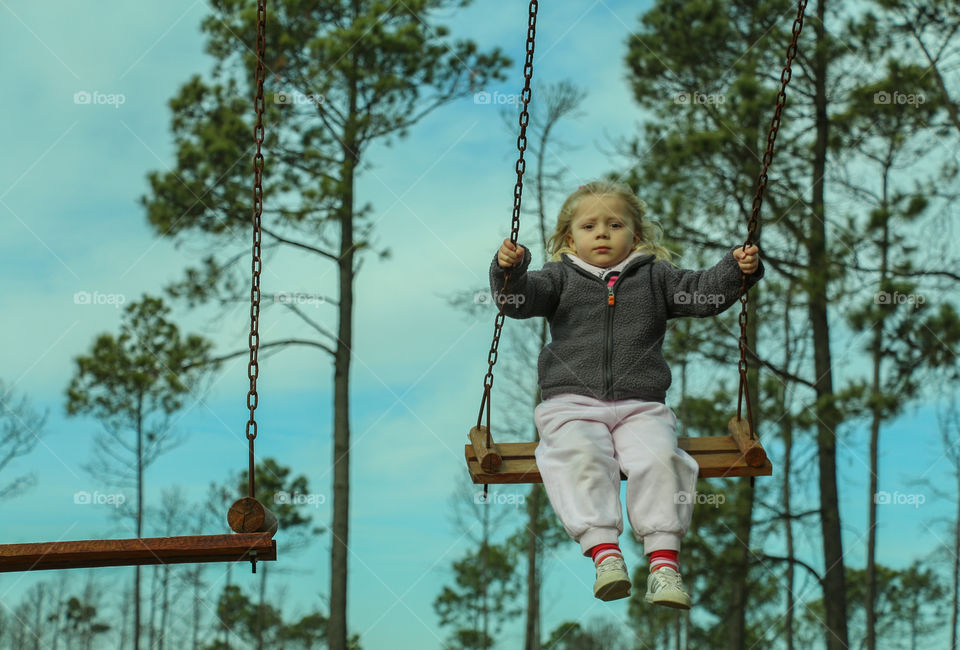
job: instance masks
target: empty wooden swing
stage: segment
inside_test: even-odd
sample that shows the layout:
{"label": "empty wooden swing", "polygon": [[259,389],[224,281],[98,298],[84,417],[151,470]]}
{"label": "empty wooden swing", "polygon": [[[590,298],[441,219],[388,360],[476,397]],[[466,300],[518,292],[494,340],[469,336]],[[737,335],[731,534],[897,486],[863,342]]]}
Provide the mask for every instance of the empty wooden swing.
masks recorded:
{"label": "empty wooden swing", "polygon": [[273,538],[278,526],[276,517],[255,498],[254,443],[257,433],[255,414],[258,398],[257,389],[259,336],[258,332],[261,261],[262,172],[264,159],[261,150],[264,135],[262,118],[264,107],[263,99],[265,26],[265,0],[258,0],[256,96],[255,102],[256,122],[254,133],[256,152],[254,159],[253,261],[252,267],[250,353],[248,368],[250,388],[247,398],[249,417],[246,427],[246,435],[249,442],[248,495],[232,503],[227,516],[228,525],[236,534],[228,534],[101,540],[65,541],[0,545],[0,572],[6,572],[117,566],[249,561],[255,573],[257,561],[271,561],[277,558],[276,542]]}
{"label": "empty wooden swing", "polygon": [[[739,381],[737,414],[728,423],[729,435],[678,438],[678,446],[698,461],[701,478],[732,477],[752,477],[772,475],[772,466],[755,432],[750,397],[746,379],[747,305],[746,275],[741,272],[740,302]],[[490,430],[490,395],[500,336],[504,320],[504,307],[507,301],[499,298],[506,295],[512,268],[505,269],[504,286],[497,298],[498,310],[477,422],[468,435],[470,442],[465,445],[465,459],[473,482],[479,484],[536,483],[543,482],[534,458],[537,442],[494,443]],[[768,132],[767,146],[763,158],[744,247],[752,245],[756,231],[769,167],[772,161],[774,146],[786,97],[786,88],[791,77],[791,65],[796,53],[807,0],[799,0],[797,15],[793,24],[791,41],[787,49],[786,62],[781,74],[781,86]],[[526,127],[529,120],[528,107],[531,93],[537,0],[531,0],[524,71],[525,84],[521,95],[522,105],[518,143],[519,157],[516,165],[517,177],[515,188],[510,240],[515,246],[518,238],[523,174],[525,169]],[[744,398],[747,405],[747,419],[740,417]]]}

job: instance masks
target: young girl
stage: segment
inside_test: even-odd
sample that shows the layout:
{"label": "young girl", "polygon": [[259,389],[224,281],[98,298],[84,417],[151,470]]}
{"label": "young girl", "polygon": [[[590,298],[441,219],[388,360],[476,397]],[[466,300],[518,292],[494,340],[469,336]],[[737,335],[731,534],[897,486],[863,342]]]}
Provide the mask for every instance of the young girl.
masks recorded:
{"label": "young girl", "polygon": [[551,504],[569,534],[596,565],[595,597],[608,601],[629,596],[631,584],[617,539],[623,530],[619,472],[627,477],[626,498],[629,521],[650,562],[645,601],[688,610],[691,602],[680,577],[678,551],[691,520],[698,468],[695,460],[677,447],[676,416],[663,402],[672,377],[661,350],[668,319],[683,316],[705,317],[721,313],[737,300],[743,270],[751,287],[764,274],[756,246],[726,252],[716,265],[705,271],[677,269],[669,261],[669,252],[657,244],[653,225],[644,219],[646,207],[627,186],[601,180],[580,187],[564,202],[547,249],[552,256],[541,271],[528,271],[530,252],[505,240],[491,266],[490,279],[494,294],[504,287],[504,269],[512,267],[504,313],[514,318],[545,317],[550,321],[551,341],[539,355],[538,370],[542,401],[534,411],[540,440],[535,457]]}

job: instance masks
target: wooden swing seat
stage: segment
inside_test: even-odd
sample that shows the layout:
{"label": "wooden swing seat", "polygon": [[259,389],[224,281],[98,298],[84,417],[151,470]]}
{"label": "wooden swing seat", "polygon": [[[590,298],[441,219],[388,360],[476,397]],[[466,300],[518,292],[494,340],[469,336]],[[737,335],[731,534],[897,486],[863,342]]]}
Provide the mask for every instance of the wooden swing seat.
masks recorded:
{"label": "wooden swing seat", "polygon": [[0,572],[6,572],[118,566],[247,561],[268,561],[277,559],[276,543],[270,532],[255,533],[101,540],[88,540],[0,545]]}
{"label": "wooden swing seat", "polygon": [[[699,464],[699,478],[772,476],[772,466],[758,440],[750,437],[749,428],[745,421],[734,418],[729,423],[730,435],[699,437],[678,437],[678,447],[691,455]],[[473,482],[479,484],[504,484],[541,483],[542,479],[534,455],[538,442],[497,443],[488,448],[486,444],[486,427],[473,427],[470,433],[471,444],[465,445],[465,454],[469,471]],[[621,472],[621,480],[626,478]]]}

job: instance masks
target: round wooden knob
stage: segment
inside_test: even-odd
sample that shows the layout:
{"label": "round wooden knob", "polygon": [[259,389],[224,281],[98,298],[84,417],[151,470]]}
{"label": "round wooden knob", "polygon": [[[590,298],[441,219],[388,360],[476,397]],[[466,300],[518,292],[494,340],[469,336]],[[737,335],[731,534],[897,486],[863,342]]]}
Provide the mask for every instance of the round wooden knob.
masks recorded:
{"label": "round wooden knob", "polygon": [[749,425],[746,420],[734,416],[728,424],[728,429],[731,435],[748,465],[752,467],[758,467],[764,465],[767,461],[767,457],[764,450],[757,440],[751,437],[751,431]]}
{"label": "round wooden knob", "polygon": [[227,518],[230,528],[236,533],[248,533],[263,532],[274,534],[278,529],[278,521],[275,515],[258,501],[250,497],[243,497],[234,502],[229,509]]}
{"label": "round wooden knob", "polygon": [[502,455],[495,443],[488,448],[486,444],[486,437],[487,429],[484,425],[479,427],[473,427],[469,432],[468,437],[471,441],[478,461],[482,469],[486,473],[496,473],[500,468],[502,464]]}

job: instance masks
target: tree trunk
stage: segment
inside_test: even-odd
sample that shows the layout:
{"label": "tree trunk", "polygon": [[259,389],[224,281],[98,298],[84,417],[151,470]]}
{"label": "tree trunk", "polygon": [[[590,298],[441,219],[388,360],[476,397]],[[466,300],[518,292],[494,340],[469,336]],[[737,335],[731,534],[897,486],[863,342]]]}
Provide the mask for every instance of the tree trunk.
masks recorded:
{"label": "tree trunk", "polygon": [[785,517],[787,557],[787,576],[785,628],[785,634],[787,646],[787,650],[794,650],[794,611],[795,603],[794,599],[795,579],[794,567],[795,553],[792,525],[790,501],[791,491],[790,477],[792,454],[792,423],[786,423],[784,433],[785,458],[784,463],[783,501],[786,517]]}
{"label": "tree trunk", "polygon": [[[541,638],[540,627],[541,623],[540,608],[541,575],[538,543],[541,533],[540,524],[545,501],[542,486],[533,483],[530,492],[527,555],[527,604],[524,650],[540,650]],[[555,119],[559,119],[560,115],[548,114],[540,142],[536,152],[536,162],[535,194],[537,202],[538,230],[540,237],[541,250],[547,254],[548,229],[544,204],[546,189],[544,180],[545,172],[545,157],[549,135]],[[539,349],[543,349],[548,343],[548,324],[546,319],[541,319],[539,331]],[[535,408],[542,399],[538,382],[536,389]],[[533,426],[533,438],[535,442],[539,440],[538,429]]]}
{"label": "tree trunk", "polygon": [[257,606],[256,623],[256,642],[257,650],[263,650],[264,646],[264,637],[263,632],[266,601],[265,597],[266,591],[266,582],[268,570],[268,563],[261,563],[261,575],[259,587],[259,601]]}
{"label": "tree trunk", "polygon": [[[225,650],[230,650],[230,630],[227,625],[223,624],[221,620],[220,627],[223,632],[223,646]],[[227,565],[227,577],[225,582],[224,589],[228,588],[232,583],[232,565]]]}
{"label": "tree trunk", "polygon": [[[878,446],[880,419],[879,407],[874,403],[873,408],[869,448],[869,461],[868,518],[868,539],[867,543],[865,599],[865,621],[866,629],[865,646],[867,650],[875,650],[876,645],[875,632],[876,572],[875,560],[876,546],[877,506],[875,497],[878,489]],[[882,342],[881,334],[876,330],[873,345],[873,396],[877,394],[879,386],[880,363],[881,359],[879,346]]]}
{"label": "tree trunk", "polygon": [[539,524],[541,508],[539,485],[533,484],[529,492],[527,544],[526,550],[527,562],[527,603],[524,650],[540,650],[540,613],[539,609],[540,593],[540,576],[537,547],[540,534]]}
{"label": "tree trunk", "polygon": [[124,650],[126,647],[128,626],[127,625],[127,615],[129,604],[129,599],[122,599],[120,618],[121,624],[121,634],[119,646],[119,650]]}
{"label": "tree trunk", "polygon": [[[349,371],[351,362],[354,258],[353,225],[354,203],[354,177],[359,158],[356,117],[358,100],[357,79],[359,71],[355,53],[353,53],[351,79],[348,91],[348,113],[342,141],[341,186],[342,199],[339,213],[340,233],[338,325],[338,343],[335,356],[334,369],[333,511],[332,530],[330,613],[328,629],[328,642],[330,650],[347,650],[347,592],[348,558],[349,472],[350,433],[349,424]],[[358,19],[360,11],[358,0],[353,1],[354,22]]]}
{"label": "tree trunk", "polygon": [[483,536],[481,550],[481,574],[480,579],[481,587],[480,604],[481,634],[482,650],[488,650],[490,608],[489,604],[487,587],[489,583],[487,578],[488,574],[489,538],[490,524],[489,526],[490,506],[485,506],[482,510],[482,522]]}
{"label": "tree trunk", "polygon": [[167,632],[169,617],[170,600],[169,595],[169,588],[170,566],[165,564],[163,567],[161,617],[158,644],[156,650],[164,650]]}
{"label": "tree trunk", "polygon": [[43,624],[43,603],[45,599],[45,585],[41,583],[38,587],[38,597],[36,603],[34,619],[34,627],[35,631],[34,635],[33,644],[34,650],[40,650],[42,641],[44,627]]}
{"label": "tree trunk", "polygon": [[957,640],[958,610],[960,610],[960,602],[957,601],[960,596],[960,467],[955,460],[955,469],[957,484],[957,494],[953,543],[952,590],[951,644],[951,650],[957,650]]}
{"label": "tree trunk", "polygon": [[[865,642],[867,650],[876,650],[875,628],[876,574],[875,566],[877,511],[876,495],[878,490],[878,451],[880,427],[882,416],[881,407],[875,399],[881,395],[881,367],[883,356],[883,321],[874,324],[874,334],[871,347],[873,361],[872,394],[871,407],[872,413],[869,455],[868,532],[866,567],[866,591],[865,596],[866,634]],[[888,220],[884,216],[883,233],[881,244],[881,263],[878,290],[883,291],[887,273],[889,235]],[[886,210],[888,206],[887,201],[889,166],[885,166],[883,173],[881,209]]]}
{"label": "tree trunk", "polygon": [[[728,641],[730,650],[741,650],[746,647],[746,620],[747,600],[749,592],[750,545],[754,499],[753,479],[749,483],[739,482],[736,489],[734,532],[736,537],[740,542],[735,548],[732,580],[733,610],[728,631]],[[759,385],[757,368],[747,371],[747,388],[751,397],[754,431],[758,435],[761,425]],[[758,287],[753,287],[752,292],[752,299],[748,301],[747,341],[754,349],[758,349],[757,334],[757,309]],[[742,410],[742,417],[746,418],[746,403]],[[759,244],[759,232],[754,243]]]}
{"label": "tree trunk", "polygon": [[200,579],[201,571],[199,567],[195,567],[192,571],[192,575],[194,591],[192,619],[192,650],[198,650],[199,646],[200,608],[201,603],[200,588],[201,588]]}
{"label": "tree trunk", "polygon": [[150,583],[150,597],[148,623],[148,649],[155,650],[156,646],[156,622],[157,604],[159,589],[158,590],[159,576],[159,566],[152,567]]}
{"label": "tree trunk", "polygon": [[[728,649],[741,650],[746,647],[746,613],[749,590],[750,542],[754,501],[754,481],[752,477],[746,487],[743,481],[737,482],[734,492],[734,514],[733,531],[739,543],[734,549],[732,567],[732,614],[729,618],[728,633]],[[751,398],[754,432],[758,436],[761,428],[758,371],[753,369],[747,373],[746,386]],[[767,138],[760,139],[762,126],[761,116],[757,113],[749,126],[752,141],[750,145],[758,160],[751,177],[755,178],[762,170],[761,158]],[[759,286],[752,288],[752,298],[747,305],[747,343],[755,350],[759,349],[757,340],[756,309]],[[759,221],[753,243],[760,247],[760,225]],[[747,418],[745,402],[740,417]],[[734,305],[732,309],[739,315],[739,305]]]}
{"label": "tree trunk", "polygon": [[[792,526],[791,487],[793,424],[792,416],[788,415],[781,419],[784,445],[784,459],[782,493],[782,501],[784,513],[787,565],[787,577],[785,627],[786,650],[794,650],[794,609],[795,577],[794,568],[795,552]],[[795,284],[792,281],[786,292],[786,303],[784,309],[784,347],[785,353],[783,367],[789,371],[792,357],[790,330],[791,320],[790,315]],[[780,392],[780,403],[786,406],[788,392],[786,383],[784,383]]]}
{"label": "tree trunk", "polygon": [[[136,421],[137,449],[137,467],[136,471],[137,477],[137,498],[136,533],[138,538],[142,538],[143,500],[143,394],[139,393],[137,399]],[[134,602],[134,618],[133,641],[134,650],[140,650],[141,602],[141,566],[135,567]]]}
{"label": "tree trunk", "polygon": [[[91,572],[84,590],[84,599],[89,606],[99,609],[99,595],[95,593],[95,579],[92,572]],[[84,632],[84,650],[92,650],[94,638],[96,634],[93,628],[95,622],[95,618],[91,618],[85,625]]]}
{"label": "tree trunk", "polygon": [[62,611],[65,599],[65,592],[66,578],[64,577],[59,580],[54,606],[54,612],[56,623],[53,630],[53,638],[51,646],[51,650],[58,650],[61,628],[61,622],[63,618]]}
{"label": "tree trunk", "polygon": [[828,133],[826,86],[828,48],[824,23],[826,0],[819,0],[814,28],[816,41],[812,72],[815,84],[815,121],[816,137],[814,147],[812,210],[814,215],[808,244],[810,269],[809,298],[809,312],[813,334],[814,354],[820,503],[825,573],[823,581],[827,628],[825,632],[827,650],[839,650],[848,647],[845,578],[836,473],[836,427],[840,419],[833,401],[832,371],[827,306],[827,270],[829,261],[826,250],[824,183],[826,168]]}
{"label": "tree trunk", "polygon": [[[538,484],[532,484],[530,492],[527,555],[528,566],[527,577],[527,605],[524,650],[540,650],[541,636],[540,597],[541,585],[540,554],[538,550],[538,541],[542,533],[539,526],[542,519],[542,512],[546,505],[542,487]],[[540,324],[539,339],[539,350],[546,346],[548,337],[548,325],[546,319],[542,319]],[[541,216],[541,238],[546,251],[542,204],[541,199],[538,203]],[[539,404],[542,398],[538,384],[536,391],[535,404]],[[542,179],[538,174],[538,196],[542,198]],[[539,440],[539,435],[535,425],[533,431],[534,442]]]}

